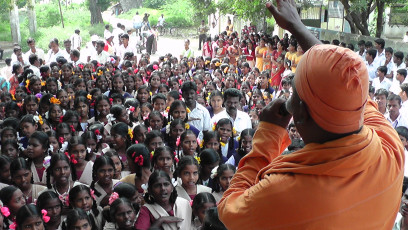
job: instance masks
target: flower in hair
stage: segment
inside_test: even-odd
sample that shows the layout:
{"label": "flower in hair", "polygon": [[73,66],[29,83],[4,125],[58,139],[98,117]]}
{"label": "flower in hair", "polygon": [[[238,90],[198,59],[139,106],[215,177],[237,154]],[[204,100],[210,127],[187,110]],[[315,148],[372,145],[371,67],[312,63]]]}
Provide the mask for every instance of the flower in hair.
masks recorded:
{"label": "flower in hair", "polygon": [[97,72],[97,76],[99,76],[103,75],[103,71],[101,69]]}
{"label": "flower in hair", "polygon": [[110,105],[111,104],[113,103],[113,99],[111,98],[109,98]]}
{"label": "flower in hair", "polygon": [[45,81],[41,81],[41,86],[45,86],[46,84],[46,82]]}
{"label": "flower in hair", "polygon": [[152,92],[150,90],[149,95],[152,96]]}
{"label": "flower in hair", "polygon": [[54,97],[51,97],[50,99],[50,103],[53,104],[61,104],[60,100]]}
{"label": "flower in hair", "polygon": [[215,65],[217,67],[218,67],[222,64],[220,62],[216,62]]}
{"label": "flower in hair", "polygon": [[14,230],[17,229],[17,224],[15,220],[9,227],[9,228]]}
{"label": "flower in hair", "polygon": [[73,164],[77,164],[78,163],[76,159],[75,160],[75,156],[73,153],[71,156],[71,161]]}
{"label": "flower in hair", "polygon": [[185,129],[188,130],[190,129],[190,125],[187,123],[185,123]]}
{"label": "flower in hair", "polygon": [[145,192],[149,191],[148,190],[148,184],[142,184],[141,187],[144,191]]}
{"label": "flower in hair", "polygon": [[111,205],[115,200],[119,198],[119,194],[116,192],[114,192],[110,195],[109,200],[109,205]]}
{"label": "flower in hair", "polygon": [[224,147],[226,146],[226,143],[222,142],[220,142],[221,146]]}
{"label": "flower in hair", "polygon": [[187,113],[191,113],[191,110],[187,107],[186,109]]}
{"label": "flower in hair", "polygon": [[90,194],[93,199],[96,200],[95,195],[94,193],[96,192],[92,189],[90,189]]}
{"label": "flower in hair", "polygon": [[73,125],[70,125],[71,131],[74,132],[76,131]]}
{"label": "flower in hair", "polygon": [[202,149],[204,146],[204,141],[201,141],[199,144],[200,148]]}
{"label": "flower in hair", "polygon": [[38,121],[40,125],[43,125],[44,122],[41,115],[38,115],[39,121]]}
{"label": "flower in hair", "polygon": [[196,157],[194,157],[197,161],[199,165],[201,161],[200,157],[194,156]]}
{"label": "flower in hair", "polygon": [[176,146],[179,146],[180,144],[180,140],[181,142],[180,137],[178,137],[176,142]]}
{"label": "flower in hair", "polygon": [[64,116],[62,116],[64,115],[60,116],[59,121],[59,123],[62,123],[63,121]]}
{"label": "flower in hair", "polygon": [[63,137],[59,137],[58,141],[59,141],[60,144],[63,144],[65,140],[64,139]]}
{"label": "flower in hair", "polygon": [[5,206],[1,208],[1,212],[3,216],[7,217],[10,216],[10,211],[8,207]]}
{"label": "flower in hair", "polygon": [[138,140],[135,140],[135,143],[138,144],[139,143]]}
{"label": "flower in hair", "polygon": [[131,106],[130,106],[129,110],[130,112],[134,112],[135,111],[135,107]]}
{"label": "flower in hair", "polygon": [[154,66],[153,64],[153,69],[156,70],[160,67],[156,64]]}
{"label": "flower in hair", "polygon": [[144,160],[142,155],[139,155],[139,156],[135,158],[134,163],[138,164],[139,166],[143,166]]}
{"label": "flower in hair", "polygon": [[50,221],[50,217],[48,216],[47,215],[48,212],[44,209],[42,209],[41,212],[42,213],[44,222],[47,223]]}
{"label": "flower in hair", "polygon": [[151,151],[150,156],[151,160],[153,158],[155,151]]}
{"label": "flower in hair", "polygon": [[217,166],[211,170],[211,173],[210,178],[213,179],[217,176],[217,172],[218,166]]}
{"label": "flower in hair", "polygon": [[87,97],[88,100],[92,100],[92,95],[90,94],[88,94]]}
{"label": "flower in hair", "polygon": [[232,131],[234,136],[238,135],[237,134],[237,130],[235,128],[234,126]]}
{"label": "flower in hair", "polygon": [[215,131],[216,130],[217,122],[214,122],[213,127],[212,125],[212,130]]}
{"label": "flower in hair", "polygon": [[128,134],[131,139],[133,139],[133,134],[132,129],[128,128]]}
{"label": "flower in hair", "polygon": [[179,160],[176,156],[174,159],[177,164],[179,161]]}
{"label": "flower in hair", "polygon": [[[45,169],[46,168],[47,169],[50,165],[51,156],[46,156],[43,161],[43,165]],[[53,148],[51,144],[50,147],[51,152],[52,152],[51,147]]]}

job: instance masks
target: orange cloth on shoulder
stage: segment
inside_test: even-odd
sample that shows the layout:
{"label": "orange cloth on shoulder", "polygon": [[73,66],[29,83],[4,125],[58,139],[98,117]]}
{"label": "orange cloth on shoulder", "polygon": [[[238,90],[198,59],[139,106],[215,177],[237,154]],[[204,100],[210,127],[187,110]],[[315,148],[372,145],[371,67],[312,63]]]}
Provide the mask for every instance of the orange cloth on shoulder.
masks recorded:
{"label": "orange cloth on shoulder", "polygon": [[357,130],[362,126],[364,106],[367,100],[369,83],[367,69],[365,64],[357,54],[349,49],[331,45],[316,45],[307,51],[303,56],[297,67],[295,79],[295,87],[300,99],[306,103],[309,112],[314,121],[322,128],[327,131],[334,133],[349,133]]}

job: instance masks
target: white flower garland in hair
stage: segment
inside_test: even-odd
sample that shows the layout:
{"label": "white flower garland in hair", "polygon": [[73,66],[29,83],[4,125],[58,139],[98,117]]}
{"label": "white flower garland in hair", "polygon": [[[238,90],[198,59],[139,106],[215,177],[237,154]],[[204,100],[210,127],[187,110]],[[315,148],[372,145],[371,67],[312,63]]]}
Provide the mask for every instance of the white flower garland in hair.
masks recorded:
{"label": "white flower garland in hair", "polygon": [[111,123],[117,119],[112,115],[114,114],[108,114],[106,117],[109,123],[110,122]]}
{"label": "white flower garland in hair", "polygon": [[217,166],[211,170],[211,177],[210,175],[211,179],[215,179],[213,178],[217,177],[217,170],[219,166]]}

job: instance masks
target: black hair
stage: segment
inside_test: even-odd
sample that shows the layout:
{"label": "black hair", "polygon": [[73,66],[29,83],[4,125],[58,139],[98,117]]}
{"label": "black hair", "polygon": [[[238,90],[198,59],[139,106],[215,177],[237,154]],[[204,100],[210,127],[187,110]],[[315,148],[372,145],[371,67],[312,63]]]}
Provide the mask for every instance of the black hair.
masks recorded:
{"label": "black hair", "polygon": [[397,73],[401,75],[405,78],[406,78],[407,74],[407,70],[405,69],[399,69],[398,68]]}
{"label": "black hair", "polygon": [[213,203],[215,207],[217,203],[214,197],[211,193],[205,192],[201,192],[203,193],[198,193],[194,198],[192,204],[193,218],[191,219],[194,219],[194,211],[197,211],[204,206],[205,203]]}
{"label": "black hair", "polygon": [[404,58],[404,56],[403,52],[399,51],[397,51],[394,53],[394,57],[401,59],[401,62]]}
{"label": "black hair", "polygon": [[212,191],[219,192],[220,192],[222,188],[221,187],[219,183],[219,179],[221,175],[222,175],[224,171],[230,170],[234,172],[235,174],[236,170],[236,167],[234,165],[228,164],[222,164],[217,168],[217,172],[215,177],[213,178],[214,182],[212,187]]}
{"label": "black hair", "polygon": [[203,225],[204,226],[200,229],[203,230],[227,230],[227,229],[223,223],[219,220],[217,207],[213,207],[205,211],[205,217]]}
{"label": "black hair", "polygon": [[71,230],[73,229],[73,225],[79,220],[87,220],[90,225],[92,226],[92,222],[91,222],[90,218],[84,210],[79,208],[75,208],[69,211],[65,220],[62,224],[62,230]]}
{"label": "black hair", "polygon": [[158,93],[152,97],[152,104],[154,104],[156,100],[161,99],[165,101],[166,103],[166,98],[163,94],[159,93]]}
{"label": "black hair", "polygon": [[183,83],[181,87],[181,91],[184,92],[188,92],[186,91],[192,90],[197,91],[197,86],[195,82],[193,81],[187,81]]}
{"label": "black hair", "polygon": [[178,194],[177,196],[177,192],[173,185],[169,175],[165,172],[160,170],[155,170],[150,176],[148,182],[148,192],[145,193],[144,198],[145,202],[149,204],[154,204],[155,202],[153,195],[151,194],[151,190],[155,182],[156,183],[157,182],[159,178],[164,178],[170,183],[173,188],[173,191],[170,196],[169,202],[173,205],[176,201]]}
{"label": "black hair", "polygon": [[226,101],[228,97],[239,97],[239,100],[241,100],[242,96],[241,92],[237,89],[233,88],[230,88],[224,91],[224,102]]}
{"label": "black hair", "polygon": [[113,170],[113,175],[115,172],[115,166],[113,161],[110,157],[106,156],[101,156],[97,158],[96,157],[92,170],[92,182],[90,186],[90,188],[94,190],[94,194],[98,197],[100,197],[102,194],[98,191],[95,188],[95,184],[98,180],[97,176],[99,168],[103,166],[108,165],[112,166]]}
{"label": "black hair", "polygon": [[[7,164],[11,164],[11,161],[13,160],[9,159],[11,158],[5,155],[0,155],[0,168],[4,169],[5,168]],[[8,184],[10,183],[10,181],[3,181],[3,178],[0,177],[1,183]],[[8,180],[8,178],[6,179]]]}
{"label": "black hair", "polygon": [[168,146],[162,146],[164,147],[159,147],[155,149],[154,154],[151,161],[152,165],[152,167],[154,167],[158,158],[163,152],[167,151],[169,152],[173,162],[174,167],[176,167],[175,163],[175,155],[173,149]]}
{"label": "black hair", "polygon": [[91,220],[92,228],[92,229],[96,229],[96,225],[94,217],[91,215],[98,216],[100,212],[98,209],[97,203],[96,202],[94,198],[92,197],[90,188],[86,185],[80,184],[82,185],[77,185],[72,188],[69,192],[69,203],[72,208],[77,208],[72,205],[72,204],[76,203],[74,201],[78,193],[82,191],[86,191],[89,195],[93,201],[92,207],[91,210],[92,213],[88,213],[89,219]]}
{"label": "black hair", "polygon": [[117,209],[119,206],[120,205],[125,204],[129,206],[135,214],[135,218],[137,213],[134,208],[134,207],[130,201],[129,199],[123,197],[119,197],[121,198],[117,198],[114,202],[113,201],[109,208],[109,215],[104,215],[106,219],[110,222],[116,223],[115,222],[115,217],[117,210]]}
{"label": "black hair", "polygon": [[381,46],[381,49],[384,49],[385,45],[385,43],[384,39],[380,38],[378,38],[373,41]]}
{"label": "black hair", "polygon": [[123,183],[118,183],[114,186],[113,191],[114,192],[118,193],[119,197],[123,197],[127,199],[132,200],[137,191],[135,185],[129,183],[121,182]]}
{"label": "black hair", "polygon": [[126,148],[128,148],[129,147],[131,143],[131,139],[128,133],[129,133],[129,126],[126,124],[122,122],[117,122],[119,123],[114,124],[111,129],[111,133],[113,132],[120,135],[126,139]]}
{"label": "black hair", "polygon": [[98,112],[96,111],[97,109],[98,104],[102,101],[105,100],[109,103],[107,104],[110,104],[109,98],[107,96],[103,95],[99,95],[95,100],[95,107],[94,105],[95,111],[95,120],[96,122],[99,118]]}
{"label": "black hair", "polygon": [[158,128],[160,129],[164,127],[166,123],[166,118],[158,111],[151,111],[148,117],[149,118],[145,120],[145,125],[149,127],[151,127],[150,123],[150,119],[154,116],[158,116],[161,120],[162,122],[162,126]]}
{"label": "black hair", "polygon": [[400,135],[404,137],[404,138],[408,140],[408,130],[407,128],[403,126],[398,126],[400,127],[396,127],[395,130],[397,131],[398,135]]}
{"label": "black hair", "polygon": [[3,206],[8,206],[8,205],[12,198],[15,191],[20,190],[16,186],[10,185],[6,187],[5,187],[0,190],[0,199],[3,204]]}
{"label": "black hair", "polygon": [[[179,107],[184,107],[182,108],[187,109],[187,107],[185,103],[186,102],[184,102],[180,100],[175,100],[170,106],[170,108],[168,114],[168,120],[170,121],[172,117],[171,115],[174,111],[176,109]],[[186,117],[184,121],[185,122],[189,121],[188,120],[188,116],[186,111]]]}
{"label": "black hair", "polygon": [[[36,205],[32,204],[27,204],[23,206],[18,210],[15,219],[16,217],[17,229],[23,229],[23,224],[28,218],[36,216],[43,220],[41,211],[37,210]],[[43,223],[44,225],[44,222]]]}
{"label": "black hair", "polygon": [[163,138],[160,132],[156,130],[152,130],[152,131],[147,133],[146,135],[145,142],[144,142],[146,146],[150,146],[149,145],[153,138],[160,137],[163,141]]}
{"label": "black hair", "polygon": [[[141,178],[142,176],[142,169],[145,168],[151,168],[151,156],[148,148],[143,144],[133,144],[126,150],[126,154],[129,160],[128,161],[135,165],[135,173],[137,178]],[[143,158],[143,162],[139,161],[135,163],[135,159],[140,156]]]}
{"label": "black hair", "polygon": [[385,52],[387,52],[393,54],[393,49],[391,47],[387,47],[386,49],[385,47]]}
{"label": "black hair", "polygon": [[372,48],[368,50],[367,52],[368,56],[369,54],[374,60],[377,54],[377,51],[374,49]]}
{"label": "black hair", "polygon": [[176,140],[173,139],[171,135],[171,131],[178,125],[182,125],[183,129],[185,130],[186,123],[183,121],[179,119],[174,119],[174,120],[170,122],[169,127],[169,131],[167,134],[167,125],[166,128],[166,133],[164,136],[164,142],[168,145],[166,146],[172,147],[170,148],[174,150],[177,148],[176,144]]}
{"label": "black hair", "polygon": [[[31,172],[31,166],[24,158],[20,157],[18,158],[13,160],[10,165],[10,173],[11,175],[15,175],[19,170],[27,170]],[[34,183],[33,178],[34,177],[31,177],[31,181],[32,185]]]}
{"label": "black hair", "polygon": [[377,90],[374,95],[377,96],[383,95],[387,98],[388,98],[389,92],[385,89],[381,88]]}
{"label": "black hair", "polygon": [[60,205],[62,211],[63,204],[59,198],[58,194],[53,191],[43,191],[39,196],[36,203],[37,208],[40,212],[43,209],[45,209],[45,207],[47,204],[49,200],[53,199],[57,199]]}
{"label": "black hair", "polygon": [[380,66],[376,69],[381,72],[385,75],[387,72],[387,67],[385,66]]}
{"label": "black hair", "polygon": [[[255,133],[255,129],[254,129],[249,128],[245,129],[240,133],[239,142],[237,153],[244,157],[245,153],[241,148],[243,139],[247,136],[253,137]],[[291,127],[295,127],[294,123],[292,122],[291,122],[288,127],[290,129]]]}
{"label": "black hair", "polygon": [[200,170],[200,166],[197,160],[192,156],[183,156],[180,160],[177,167],[175,175],[178,177],[180,177],[181,173],[185,168],[185,167],[189,165],[193,165],[197,166],[197,170],[199,171]]}
{"label": "black hair", "polygon": [[[219,127],[227,124],[231,125],[231,131],[233,136],[233,131],[234,127],[231,121],[227,118],[223,118],[219,120],[216,125],[215,129],[218,133],[218,131],[217,131]],[[229,138],[228,147],[228,151],[230,151],[234,149],[234,138],[232,137]]]}

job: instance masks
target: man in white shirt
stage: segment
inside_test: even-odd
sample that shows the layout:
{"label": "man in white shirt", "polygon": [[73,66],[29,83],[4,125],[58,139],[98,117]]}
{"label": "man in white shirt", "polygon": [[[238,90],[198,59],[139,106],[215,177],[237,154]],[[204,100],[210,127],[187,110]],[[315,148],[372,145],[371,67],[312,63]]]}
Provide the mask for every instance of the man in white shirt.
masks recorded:
{"label": "man in white shirt", "polygon": [[187,107],[190,111],[190,113],[188,113],[189,122],[188,123],[203,132],[209,131],[211,127],[210,122],[210,116],[209,112],[205,107],[196,102],[197,94],[197,86],[195,82],[193,81],[186,81],[188,82],[184,82],[181,88],[182,94],[182,96],[185,102]]}
{"label": "man in white shirt", "polygon": [[137,51],[135,45],[131,45],[129,42],[129,35],[127,34],[122,34],[121,38],[122,44],[118,49],[116,54],[123,60],[125,52],[132,52],[135,56],[137,53]]}
{"label": "man in white shirt", "polygon": [[218,31],[216,27],[216,24],[213,20],[212,25],[210,29],[210,35],[212,40],[213,40],[216,38],[214,37],[218,35]]}
{"label": "man in white shirt", "polygon": [[238,90],[234,88],[230,88],[224,91],[224,104],[226,109],[223,111],[214,116],[211,120],[211,124],[213,124],[223,118],[227,118],[232,122],[233,126],[237,132],[238,136],[243,130],[248,128],[252,128],[252,125],[251,120],[248,114],[239,110],[238,109],[240,101],[242,97],[242,95],[239,90]]}
{"label": "man in white shirt", "polygon": [[74,50],[71,50],[70,56],[71,62],[74,67],[76,67],[80,64],[84,64],[80,61],[80,51],[76,49],[72,49]]}
{"label": "man in white shirt", "polygon": [[139,14],[139,12],[136,12],[135,17],[134,15],[132,22],[133,20],[133,27],[136,31],[136,34],[140,34],[141,30],[140,30],[142,26],[142,18]]}
{"label": "man in white shirt", "polygon": [[76,29],[74,34],[70,37],[71,45],[71,49],[75,49],[80,50],[80,48],[82,44],[82,39],[80,35],[80,30],[78,29]]}
{"label": "man in white shirt", "polygon": [[161,14],[161,15],[158,19],[158,20],[157,26],[160,27],[158,26],[162,27],[164,25],[165,19],[163,14]]}
{"label": "man in white shirt", "polygon": [[359,50],[355,52],[364,60],[362,61],[366,61],[365,57],[366,55],[365,42],[364,40],[360,40],[358,43]]}
{"label": "man in white shirt", "polygon": [[121,33],[122,34],[124,34],[124,32],[121,28],[122,24],[121,26],[121,23],[117,23],[117,28],[113,29],[112,34],[114,37],[113,41],[115,45],[118,45],[119,43]]}
{"label": "man in white shirt", "polygon": [[19,46],[15,46],[13,50],[12,61],[12,65],[16,64],[20,64],[22,67],[27,66],[30,64],[28,60],[28,58],[24,57],[26,56],[22,54],[21,47]]}
{"label": "man in white shirt", "polygon": [[183,59],[185,56],[188,60],[188,58],[193,57],[194,59],[194,51],[189,47],[190,43],[189,39],[186,39],[184,43],[184,48],[185,48],[180,56],[180,59]]}
{"label": "man in white shirt", "polygon": [[30,49],[25,53],[25,57],[28,59],[31,54],[35,54],[37,55],[39,59],[41,59],[44,64],[45,62],[45,55],[43,50],[35,46],[35,40],[33,38],[29,38],[28,40],[27,38],[27,43]]}
{"label": "man in white shirt", "polygon": [[380,64],[380,66],[386,66],[387,68],[387,72],[385,76],[387,78],[391,80],[392,82],[393,76],[394,63],[393,60],[393,49],[391,47],[387,47],[386,49],[385,47],[385,60],[383,60]]}
{"label": "man in white shirt", "polygon": [[387,72],[387,67],[385,66],[381,66],[377,68],[377,77],[373,80],[372,84],[376,91],[377,90],[381,88],[385,89],[388,91],[390,88],[392,83],[389,79],[385,77],[385,75]]}
{"label": "man in white shirt", "polygon": [[404,115],[403,117],[400,112],[401,106],[401,97],[397,95],[393,94],[390,94],[387,99],[387,103],[388,113],[385,114],[385,118],[390,122],[392,127],[395,128],[401,126],[408,128],[408,122]]}
{"label": "man in white shirt", "polygon": [[393,72],[394,76],[393,77],[393,82],[396,78],[397,72],[397,70],[401,69],[405,69],[406,67],[405,63],[403,62],[404,58],[404,56],[403,52],[398,51],[394,53],[393,61],[394,63],[394,67]]}
{"label": "man in white shirt", "polygon": [[96,42],[96,51],[95,55],[91,57],[91,60],[97,60],[99,64],[100,63],[103,64],[103,65],[110,60],[110,54],[103,50],[105,45],[104,41],[99,40],[99,41]]}
{"label": "man in white shirt", "polygon": [[39,68],[40,66],[40,62],[37,55],[35,54],[31,54],[29,57],[30,66],[29,69],[33,70],[33,72],[37,77],[41,78],[41,76]]}
{"label": "man in white shirt", "polygon": [[110,28],[109,24],[107,24],[105,25],[104,36],[105,40],[107,36],[108,37],[112,34],[109,29],[110,29]]}
{"label": "man in white shirt", "polygon": [[385,53],[384,46],[385,48],[385,43],[384,39],[379,38],[374,41],[374,45],[377,51],[377,53],[374,62],[377,62],[378,67],[383,61],[385,61],[386,57],[385,58]]}
{"label": "man in white shirt", "polygon": [[378,66],[376,62],[374,61],[376,56],[376,50],[372,49],[369,49],[366,54],[366,64],[369,76],[369,81],[373,82],[372,81],[376,78],[376,73]]}
{"label": "man in white shirt", "polygon": [[51,49],[48,52],[46,58],[46,63],[48,64],[52,62],[56,62],[57,57],[63,57],[67,60],[69,60],[69,55],[64,50],[60,49],[59,44],[59,42],[57,38],[55,38],[50,41],[50,45]]}

